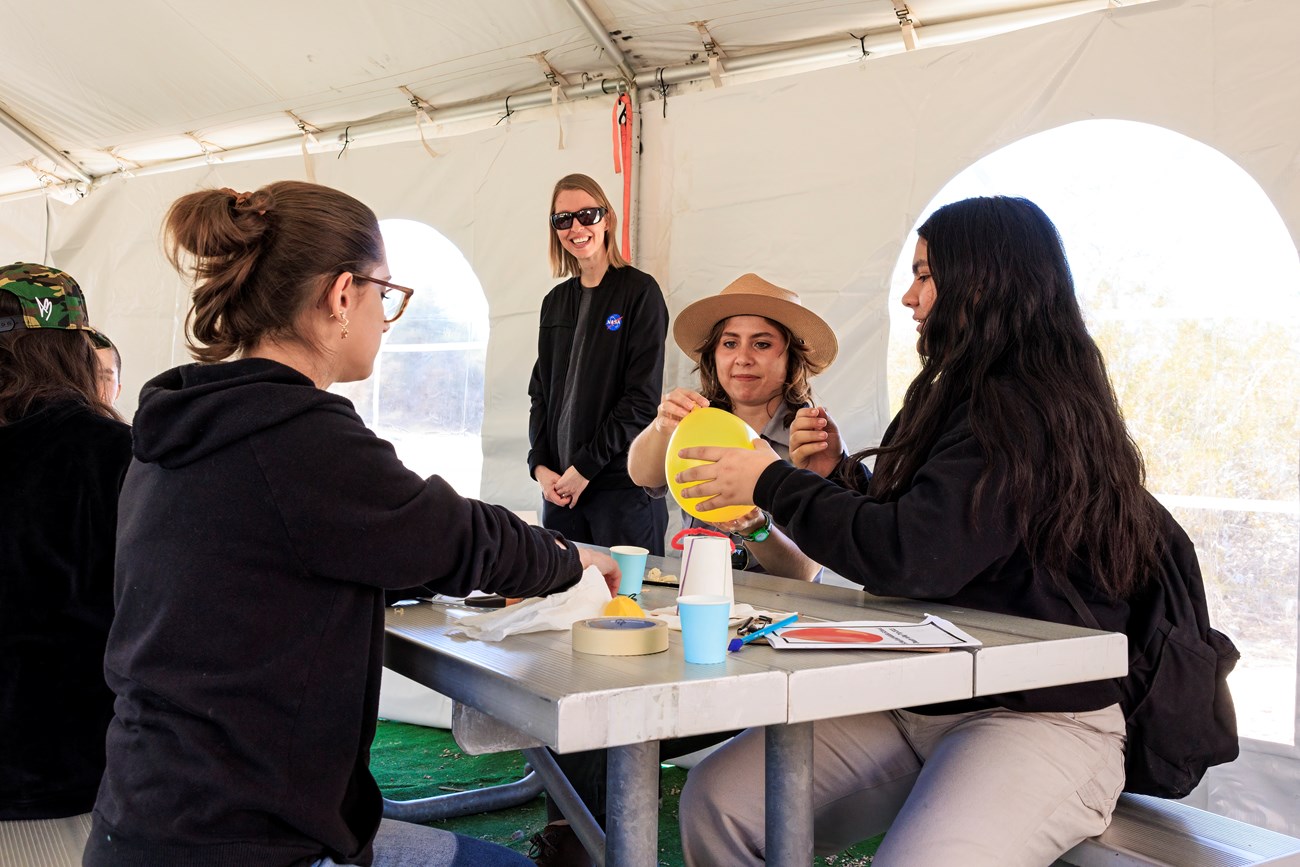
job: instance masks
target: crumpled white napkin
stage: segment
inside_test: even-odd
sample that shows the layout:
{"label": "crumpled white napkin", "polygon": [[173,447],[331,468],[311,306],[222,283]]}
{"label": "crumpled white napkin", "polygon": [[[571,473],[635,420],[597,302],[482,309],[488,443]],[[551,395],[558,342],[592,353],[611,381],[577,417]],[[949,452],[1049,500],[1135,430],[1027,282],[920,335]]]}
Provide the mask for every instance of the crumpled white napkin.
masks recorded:
{"label": "crumpled white napkin", "polygon": [[611,596],[604,578],[596,567],[590,565],[584,571],[578,583],[565,591],[545,597],[530,599],[495,611],[463,617],[450,632],[485,641],[499,641],[509,635],[540,631],[569,629],[576,621],[600,616]]}
{"label": "crumpled white napkin", "polygon": [[[734,626],[747,617],[765,615],[771,617],[775,621],[789,617],[792,612],[775,612],[756,609],[748,603],[738,602],[732,604],[732,610],[729,620],[729,625]],[[676,605],[646,611],[647,615],[664,621],[670,629],[680,631],[680,619],[676,613]]]}

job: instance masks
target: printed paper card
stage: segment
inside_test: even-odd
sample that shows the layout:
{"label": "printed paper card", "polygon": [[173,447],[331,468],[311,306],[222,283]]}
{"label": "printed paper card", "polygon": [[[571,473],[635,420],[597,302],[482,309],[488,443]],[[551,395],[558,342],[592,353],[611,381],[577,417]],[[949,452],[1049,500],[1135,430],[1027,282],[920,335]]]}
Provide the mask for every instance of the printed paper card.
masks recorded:
{"label": "printed paper card", "polygon": [[812,621],[795,623],[767,637],[771,647],[783,649],[871,649],[897,651],[904,650],[921,650],[928,651],[979,647],[982,643],[943,618],[928,614],[920,623],[875,621],[821,622]]}

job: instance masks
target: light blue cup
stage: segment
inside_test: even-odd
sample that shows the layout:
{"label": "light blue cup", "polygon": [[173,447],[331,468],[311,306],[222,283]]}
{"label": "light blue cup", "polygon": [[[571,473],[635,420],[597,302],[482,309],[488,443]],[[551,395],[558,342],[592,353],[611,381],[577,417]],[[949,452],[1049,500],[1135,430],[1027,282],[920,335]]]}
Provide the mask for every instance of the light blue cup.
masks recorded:
{"label": "light blue cup", "polygon": [[612,557],[620,568],[621,577],[617,595],[634,596],[641,592],[646,566],[648,550],[642,547],[634,546],[615,546],[610,549]]}
{"label": "light blue cup", "polygon": [[731,604],[731,600],[724,596],[702,595],[679,596],[677,601],[682,631],[685,662],[692,664],[717,664],[725,662]]}

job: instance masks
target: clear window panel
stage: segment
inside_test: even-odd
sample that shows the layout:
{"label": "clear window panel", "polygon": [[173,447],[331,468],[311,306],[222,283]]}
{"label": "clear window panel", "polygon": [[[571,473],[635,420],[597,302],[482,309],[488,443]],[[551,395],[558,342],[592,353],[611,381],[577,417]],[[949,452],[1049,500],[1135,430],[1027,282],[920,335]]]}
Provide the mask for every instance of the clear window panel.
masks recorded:
{"label": "clear window panel", "polygon": [[440,475],[464,496],[476,497],[480,490],[482,466],[481,429],[484,410],[484,375],[488,329],[488,306],[480,284],[466,259],[451,242],[427,225],[407,220],[385,220],[381,222],[392,281],[415,291],[401,318],[390,327],[370,378],[363,382],[337,385],[330,389],[351,399],[363,419],[378,435],[392,442],[405,466],[423,476]]}

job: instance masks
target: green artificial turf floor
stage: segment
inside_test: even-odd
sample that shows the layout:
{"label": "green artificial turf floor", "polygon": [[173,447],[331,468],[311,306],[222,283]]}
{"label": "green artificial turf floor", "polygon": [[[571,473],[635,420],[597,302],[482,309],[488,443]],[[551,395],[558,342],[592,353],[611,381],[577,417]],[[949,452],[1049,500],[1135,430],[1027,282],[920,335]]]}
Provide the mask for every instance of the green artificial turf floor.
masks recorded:
{"label": "green artificial turf floor", "polygon": [[[525,770],[522,755],[516,752],[474,757],[462,754],[448,731],[380,720],[371,752],[371,769],[385,797],[395,800],[408,800],[510,782],[521,778]],[[527,855],[530,837],[545,825],[545,808],[541,796],[524,805],[506,810],[431,823],[435,826],[498,843]],[[659,864],[663,867],[683,866],[678,829],[678,798],[686,776],[685,770],[670,766],[662,768],[662,798],[659,835]],[[868,865],[880,840],[876,837],[837,855],[815,859],[815,864],[854,867]]]}

